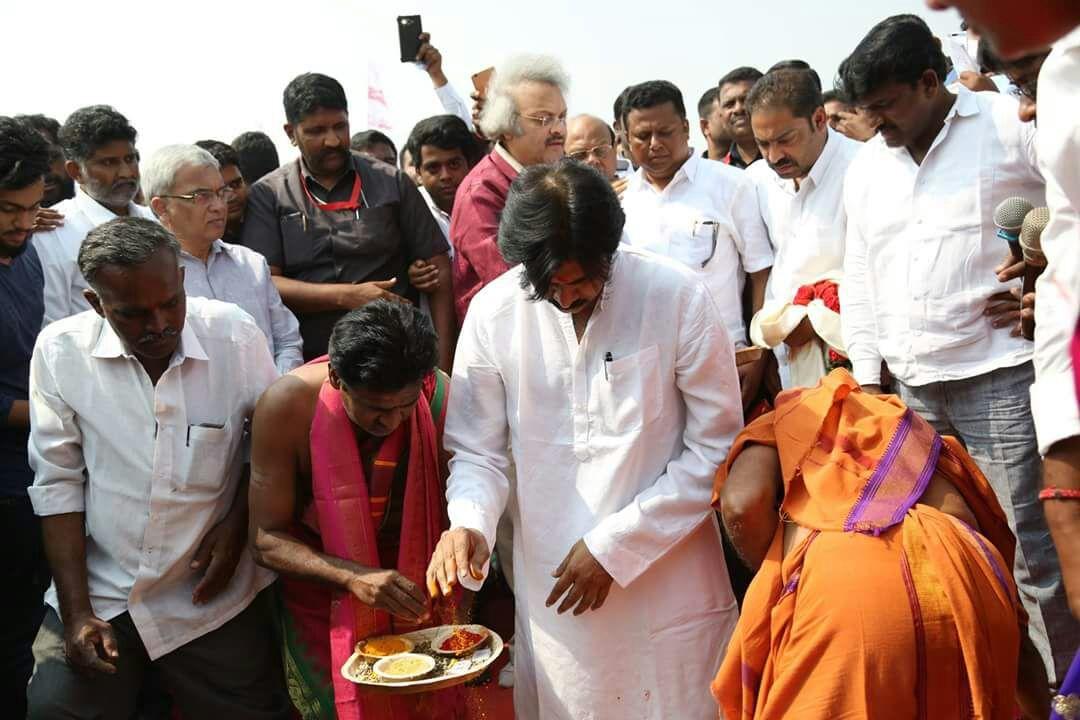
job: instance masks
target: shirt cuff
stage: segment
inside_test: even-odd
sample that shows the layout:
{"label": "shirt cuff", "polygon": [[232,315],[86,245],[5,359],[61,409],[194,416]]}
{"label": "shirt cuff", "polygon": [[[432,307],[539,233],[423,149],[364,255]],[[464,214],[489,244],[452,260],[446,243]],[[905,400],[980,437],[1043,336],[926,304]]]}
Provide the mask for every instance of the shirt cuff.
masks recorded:
{"label": "shirt cuff", "polygon": [[1056,442],[1080,435],[1080,409],[1077,404],[1075,382],[1071,372],[1066,371],[1047,375],[1041,375],[1031,387],[1031,408],[1034,421],[1040,454],[1045,455]]}
{"label": "shirt cuff", "polygon": [[44,486],[32,485],[26,488],[35,513],[39,516],[45,516],[79,512],[85,512],[85,494],[83,482],[73,482],[61,481]]}
{"label": "shirt cuff", "polygon": [[852,359],[853,375],[854,379],[861,385],[881,385],[881,363],[882,361],[880,357],[875,357],[871,359],[862,359],[858,360]]}
{"label": "shirt cuff", "polygon": [[465,528],[477,531],[483,535],[489,551],[489,558],[481,569],[481,576],[480,580],[474,579],[467,568],[458,568],[458,580],[465,589],[475,592],[479,590],[487,576],[489,571],[491,553],[494,553],[497,526],[491,523],[487,518],[481,507],[469,500],[451,500],[448,504],[448,515],[450,523],[450,529]]}
{"label": "shirt cuff", "polygon": [[[583,539],[586,546],[594,557],[621,588],[625,588],[646,570],[649,564],[646,560],[619,543],[620,527],[629,523],[632,527],[634,520],[628,521],[624,515],[631,508],[626,508],[618,513],[607,517],[585,535]],[[640,512],[635,509],[636,515],[640,518]]]}

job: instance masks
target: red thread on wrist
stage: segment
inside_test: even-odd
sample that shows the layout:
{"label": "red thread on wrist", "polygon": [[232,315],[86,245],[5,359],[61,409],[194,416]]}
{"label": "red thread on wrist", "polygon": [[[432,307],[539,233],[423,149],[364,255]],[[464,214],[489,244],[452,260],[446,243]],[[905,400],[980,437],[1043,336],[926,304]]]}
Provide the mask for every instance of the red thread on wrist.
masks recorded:
{"label": "red thread on wrist", "polygon": [[1049,486],[1040,491],[1038,498],[1040,501],[1051,500],[1080,500],[1080,489],[1068,488],[1060,488],[1056,486]]}

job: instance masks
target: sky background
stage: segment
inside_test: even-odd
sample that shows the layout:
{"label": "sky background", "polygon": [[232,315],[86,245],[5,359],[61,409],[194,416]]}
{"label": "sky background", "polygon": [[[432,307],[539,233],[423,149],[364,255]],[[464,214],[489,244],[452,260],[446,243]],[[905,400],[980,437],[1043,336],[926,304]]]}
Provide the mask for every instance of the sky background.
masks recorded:
{"label": "sky background", "polygon": [[472,89],[470,75],[516,52],[544,52],[560,57],[571,76],[570,113],[590,112],[610,120],[613,97],[627,85],[650,79],[670,79],[682,89],[689,114],[696,118],[696,99],[730,69],[749,64],[764,70],[778,60],[798,57],[812,64],[828,87],[838,65],[874,23],[893,13],[913,12],[925,18],[940,37],[960,29],[957,14],[930,12],[921,0],[755,0],[739,3],[673,0],[659,2],[575,0],[476,0],[438,1],[304,0],[300,2],[237,0],[56,0],[42,6],[34,2],[4,3],[4,37],[0,44],[0,65],[3,69],[0,115],[42,112],[62,121],[74,108],[97,103],[112,104],[140,131],[138,145],[144,157],[161,145],[211,138],[228,141],[244,130],[264,130],[277,142],[283,162],[296,156],[283,132],[282,90],[291,78],[304,71],[317,71],[336,77],[347,91],[353,133],[366,127],[368,74],[376,75],[389,104],[393,139],[401,145],[415,121],[442,111],[426,74],[413,64],[400,64],[395,20],[397,15],[422,14],[423,27],[443,54],[446,75],[465,99]]}

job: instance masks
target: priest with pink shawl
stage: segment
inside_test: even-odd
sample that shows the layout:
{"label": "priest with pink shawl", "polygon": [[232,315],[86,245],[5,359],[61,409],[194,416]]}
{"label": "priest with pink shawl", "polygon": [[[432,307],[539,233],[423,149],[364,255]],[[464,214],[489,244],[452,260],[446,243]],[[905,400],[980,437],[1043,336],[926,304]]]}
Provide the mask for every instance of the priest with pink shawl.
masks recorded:
{"label": "priest with pink shawl", "polygon": [[380,300],[348,313],[334,326],[328,354],[280,378],[260,399],[253,419],[251,492],[252,546],[257,562],[280,573],[280,625],[284,666],[292,703],[303,720],[335,718],[342,720],[448,720],[465,716],[460,695],[455,689],[420,695],[395,696],[367,693],[341,676],[340,669],[361,639],[391,633],[402,633],[452,621],[453,609],[448,603],[429,605],[423,586],[427,560],[447,525],[445,499],[446,462],[441,450],[447,379],[437,368],[437,338],[428,317],[410,305]]}

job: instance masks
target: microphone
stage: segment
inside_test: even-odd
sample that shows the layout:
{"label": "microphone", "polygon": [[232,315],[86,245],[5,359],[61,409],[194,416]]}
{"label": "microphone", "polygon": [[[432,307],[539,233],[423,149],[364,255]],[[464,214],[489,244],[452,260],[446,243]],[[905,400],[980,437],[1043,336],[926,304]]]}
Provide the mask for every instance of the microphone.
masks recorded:
{"label": "microphone", "polygon": [[1008,242],[1014,263],[1022,261],[1023,255],[1019,243],[1019,237],[1025,216],[1034,208],[1032,203],[1020,197],[1013,197],[1003,200],[994,211],[994,223],[997,228],[997,236]]}
{"label": "microphone", "polygon": [[[1036,280],[1046,268],[1047,261],[1041,249],[1041,235],[1049,222],[1050,216],[1048,208],[1035,208],[1028,212],[1023,221],[1019,241],[1025,263],[1025,270],[1022,293],[1025,295],[1034,291]],[[1030,340],[1034,338],[1034,318],[1022,318],[1021,322],[1022,336]]]}

